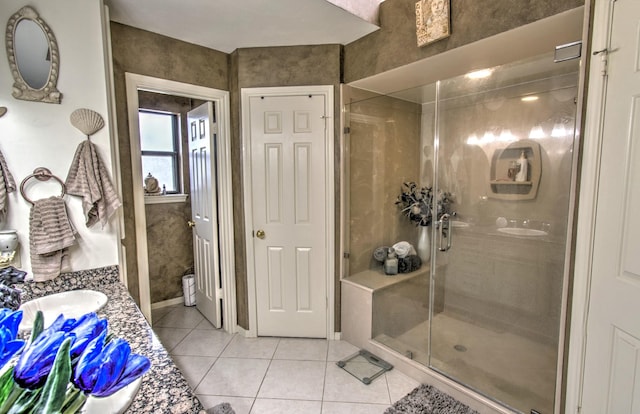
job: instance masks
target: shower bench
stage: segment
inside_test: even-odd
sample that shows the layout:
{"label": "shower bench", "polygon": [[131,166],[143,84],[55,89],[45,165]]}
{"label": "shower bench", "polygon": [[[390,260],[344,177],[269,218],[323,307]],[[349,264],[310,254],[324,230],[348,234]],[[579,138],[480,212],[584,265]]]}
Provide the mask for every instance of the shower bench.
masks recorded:
{"label": "shower bench", "polygon": [[[373,316],[376,311],[381,312],[380,304],[376,305],[374,297],[392,289],[396,289],[408,284],[418,282],[421,278],[428,279],[429,273],[429,266],[424,266],[418,270],[409,273],[390,276],[384,274],[383,269],[372,269],[357,273],[341,280],[341,338],[360,348],[365,348],[366,344],[373,338],[373,334],[377,331],[376,325],[384,322],[374,320]],[[397,309],[408,304],[406,297],[405,300],[394,303],[393,307]],[[428,291],[424,291],[424,300],[428,302]],[[420,291],[414,293],[420,296]]]}

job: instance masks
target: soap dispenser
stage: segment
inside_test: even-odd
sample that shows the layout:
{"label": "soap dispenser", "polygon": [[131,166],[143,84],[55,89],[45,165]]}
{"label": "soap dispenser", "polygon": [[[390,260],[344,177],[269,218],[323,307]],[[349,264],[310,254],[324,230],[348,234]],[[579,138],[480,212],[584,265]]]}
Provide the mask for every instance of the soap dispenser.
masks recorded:
{"label": "soap dispenser", "polygon": [[523,150],[520,155],[520,157],[517,161],[518,167],[518,173],[516,174],[515,181],[518,182],[522,182],[527,181],[528,175],[528,161],[525,154],[525,151]]}
{"label": "soap dispenser", "polygon": [[398,273],[398,259],[396,255],[395,249],[391,247],[388,249],[387,256],[384,262],[384,270],[385,274],[390,275],[394,275]]}

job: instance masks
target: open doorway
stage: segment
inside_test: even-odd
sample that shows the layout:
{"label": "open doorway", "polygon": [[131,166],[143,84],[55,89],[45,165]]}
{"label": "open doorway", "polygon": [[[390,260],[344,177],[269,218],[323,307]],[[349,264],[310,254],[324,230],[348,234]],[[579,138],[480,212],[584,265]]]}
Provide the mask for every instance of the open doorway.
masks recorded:
{"label": "open doorway", "polygon": [[[189,187],[190,174],[186,138],[179,145],[182,157],[174,158],[177,170],[184,178],[168,186],[171,191],[161,190],[159,196],[145,195],[143,180],[147,173],[143,168],[151,169],[149,162],[144,162],[141,148],[139,110],[143,109],[157,113],[180,114],[179,118],[186,126],[188,110],[206,102],[216,109],[216,146],[208,155],[216,169],[206,188],[216,194],[217,208],[216,212],[218,263],[198,261],[196,251],[196,281],[200,275],[200,284],[216,286],[215,293],[223,317],[222,326],[227,332],[234,332],[236,324],[235,288],[233,245],[233,222],[232,217],[229,116],[229,92],[140,75],[125,73],[130,137],[136,245],[137,249],[138,277],[140,296],[140,309],[151,324],[151,303],[167,301],[157,289],[153,293],[150,275],[156,272],[173,272],[172,279],[181,278],[188,263],[193,261],[189,254],[193,255],[193,241],[189,235],[192,231],[188,226],[189,220],[180,220],[180,214],[186,219],[192,213],[187,195],[192,192]],[[148,214],[145,198],[153,204],[174,205],[172,219],[174,223],[166,234],[148,233],[148,222],[155,219]],[[176,249],[189,252],[179,259],[180,263],[171,263],[171,255],[163,254],[164,265],[150,255],[158,238],[170,238]],[[170,296],[175,296],[174,300],[180,301],[181,292],[164,292]],[[152,153],[147,161],[152,161],[165,154]],[[172,162],[167,158],[159,160],[169,166]],[[166,182],[172,180],[165,175]]]}

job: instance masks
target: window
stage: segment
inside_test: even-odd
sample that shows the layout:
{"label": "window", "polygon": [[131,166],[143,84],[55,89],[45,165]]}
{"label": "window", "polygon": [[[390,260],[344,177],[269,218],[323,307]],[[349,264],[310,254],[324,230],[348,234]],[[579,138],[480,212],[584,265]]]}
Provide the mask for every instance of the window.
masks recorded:
{"label": "window", "polygon": [[139,117],[142,165],[142,183],[149,173],[157,179],[160,187],[164,186],[167,194],[176,194],[181,192],[180,153],[179,114],[144,110],[139,110]]}

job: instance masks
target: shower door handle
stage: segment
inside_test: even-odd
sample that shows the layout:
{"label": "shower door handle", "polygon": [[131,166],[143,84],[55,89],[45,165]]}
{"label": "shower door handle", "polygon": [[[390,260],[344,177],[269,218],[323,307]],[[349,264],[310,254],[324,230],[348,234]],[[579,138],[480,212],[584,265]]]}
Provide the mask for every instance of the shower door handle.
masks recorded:
{"label": "shower door handle", "polygon": [[[438,223],[439,225],[439,232],[438,251],[447,251],[451,248],[451,244],[452,232],[450,231],[450,227],[449,223],[450,215],[446,213],[441,216],[441,218]],[[443,248],[443,239],[446,238],[446,244]]]}

